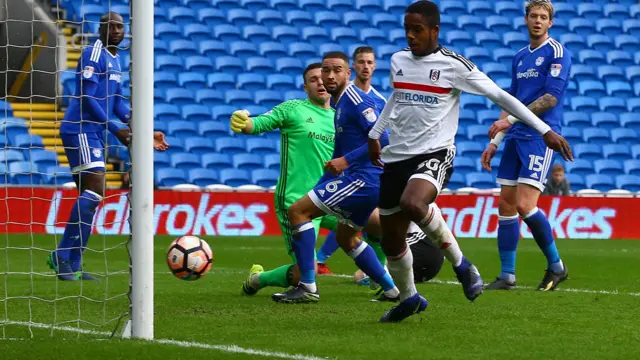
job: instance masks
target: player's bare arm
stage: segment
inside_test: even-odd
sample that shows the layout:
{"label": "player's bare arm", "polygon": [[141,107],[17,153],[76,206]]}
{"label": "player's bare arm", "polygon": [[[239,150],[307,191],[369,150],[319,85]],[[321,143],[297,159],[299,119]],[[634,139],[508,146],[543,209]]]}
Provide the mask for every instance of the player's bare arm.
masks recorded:
{"label": "player's bare arm", "polygon": [[[540,115],[553,108],[557,105],[558,101],[556,97],[551,94],[547,93],[542,96],[527,106],[535,115]],[[508,129],[515,121],[519,120],[516,118],[508,119],[508,113],[504,111],[501,112],[499,120],[493,123],[489,130],[489,138],[492,139],[501,131]]]}
{"label": "player's bare arm", "polygon": [[325,164],[325,171],[327,171],[331,173],[336,176],[337,176],[341,173],[348,168],[349,164],[345,157],[344,156],[342,157],[336,158],[329,161]]}

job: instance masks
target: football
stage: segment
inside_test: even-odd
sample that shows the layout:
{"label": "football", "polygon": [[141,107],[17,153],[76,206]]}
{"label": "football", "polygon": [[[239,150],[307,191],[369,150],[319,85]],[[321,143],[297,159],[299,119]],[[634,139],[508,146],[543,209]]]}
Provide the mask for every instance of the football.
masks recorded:
{"label": "football", "polygon": [[168,249],[167,258],[168,265],[171,271],[177,278],[188,281],[197,280],[206,274],[211,267],[213,258],[212,252],[207,242],[195,236],[182,236],[172,242]]}

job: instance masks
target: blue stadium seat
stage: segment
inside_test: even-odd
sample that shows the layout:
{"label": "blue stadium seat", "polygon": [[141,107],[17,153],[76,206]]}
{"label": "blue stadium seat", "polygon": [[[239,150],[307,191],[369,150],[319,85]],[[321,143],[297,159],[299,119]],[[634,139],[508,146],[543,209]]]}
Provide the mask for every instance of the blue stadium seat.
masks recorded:
{"label": "blue stadium seat", "polygon": [[371,14],[383,12],[383,5],[381,0],[355,0],[355,8],[360,11]]}
{"label": "blue stadium seat", "polygon": [[199,49],[199,53],[204,56],[206,56],[213,61],[218,57],[228,55],[228,48],[225,42],[214,40],[207,40],[199,43],[198,45]]}
{"label": "blue stadium seat", "polygon": [[485,18],[485,25],[486,29],[492,31],[496,33],[504,33],[513,30],[512,21],[508,18],[503,16],[493,15]]}
{"label": "blue stadium seat", "polygon": [[464,126],[465,127],[469,125],[474,125],[478,123],[476,119],[476,115],[475,111],[468,109],[460,109],[460,115],[459,117],[460,125],[459,129]]}
{"label": "blue stadium seat", "polygon": [[633,129],[637,131],[640,131],[640,117],[636,114],[628,112],[629,113],[623,113],[619,115],[621,125],[627,128]]}
{"label": "blue stadium seat", "polygon": [[266,0],[241,0],[240,3],[241,6],[253,12],[268,8],[269,6],[268,1]]}
{"label": "blue stadium seat", "polygon": [[72,182],[74,181],[69,167],[65,166],[53,166],[46,168],[45,172],[47,175],[47,183],[53,185],[62,185],[66,183]]}
{"label": "blue stadium seat", "polygon": [[632,18],[640,18],[640,4],[633,4],[629,9],[629,16]]}
{"label": "blue stadium seat", "polygon": [[189,104],[191,105],[186,105],[182,107],[182,115],[185,120],[198,122],[211,120],[211,114],[210,110],[207,106],[203,105],[193,104]]}
{"label": "blue stadium seat", "polygon": [[285,23],[284,17],[282,13],[276,10],[270,9],[264,9],[256,12],[256,19],[257,23],[261,24],[267,27],[267,28],[271,28],[275,26],[281,25]]}
{"label": "blue stadium seat", "polygon": [[256,169],[251,172],[252,178],[252,183],[261,187],[268,188],[276,185],[280,173],[276,170],[266,169]]}
{"label": "blue stadium seat", "polygon": [[251,138],[246,141],[246,148],[249,153],[260,155],[264,155],[276,152],[275,143],[269,139],[261,138]]}
{"label": "blue stadium seat", "polygon": [[260,25],[249,25],[243,28],[243,38],[247,41],[249,41],[255,44],[258,44],[272,40],[271,39],[271,34],[270,30],[266,26]]}
{"label": "blue stadium seat", "polygon": [[192,9],[185,7],[174,7],[168,9],[167,14],[170,21],[181,27],[186,25],[191,24],[196,22],[196,12]]}
{"label": "blue stadium seat", "polygon": [[233,167],[233,162],[232,164],[231,156],[227,154],[210,153],[202,155],[202,166],[208,169],[212,169],[216,171],[220,171],[220,170]]}
{"label": "blue stadium seat", "polygon": [[524,17],[524,12],[515,2],[509,1],[498,1],[495,5],[495,10],[497,14],[511,18],[520,17],[520,18]]}
{"label": "blue stadium seat", "polygon": [[304,67],[302,63],[299,59],[291,57],[284,57],[276,60],[275,65],[276,71],[280,73],[287,74],[293,76],[299,76],[302,72]]}
{"label": "blue stadium seat", "polygon": [[603,12],[602,6],[596,3],[581,3],[577,5],[577,12],[578,16],[582,17],[591,21],[596,20],[602,18]]}
{"label": "blue stadium seat", "polygon": [[439,8],[440,6],[441,13],[450,16],[457,17],[462,15],[467,12],[466,6],[465,8],[464,2],[457,0],[441,0]]}
{"label": "blue stadium seat", "polygon": [[318,26],[309,26],[302,29],[302,39],[303,39],[310,44],[315,47],[320,46],[330,41],[329,34],[325,28]]}
{"label": "blue stadium seat", "polygon": [[632,157],[635,159],[640,159],[640,144],[636,145],[632,145],[631,147]]}
{"label": "blue stadium seat", "polygon": [[612,97],[605,97],[599,99],[600,111],[611,112],[616,114],[620,114],[627,111],[626,103],[625,103],[624,99],[620,99]]}
{"label": "blue stadium seat", "polygon": [[591,126],[593,122],[589,118],[589,114],[582,112],[572,111],[570,112],[565,112],[563,120],[564,120],[564,125],[574,127],[581,128],[585,128]]}
{"label": "blue stadium seat", "polygon": [[215,148],[211,139],[202,137],[190,137],[185,140],[185,147],[187,152],[198,155],[202,155],[207,153],[211,153],[215,151]]}
{"label": "blue stadium seat", "polygon": [[227,19],[229,23],[241,28],[255,23],[255,14],[251,11],[241,8],[230,9],[227,13]]}
{"label": "blue stadium seat", "polygon": [[371,23],[374,27],[387,32],[400,26],[400,22],[397,16],[387,13],[374,13],[371,19]]}
{"label": "blue stadium seat", "polygon": [[457,27],[465,31],[474,33],[485,29],[484,20],[480,17],[472,15],[462,15],[457,17]]}
{"label": "blue stadium seat", "polygon": [[222,25],[217,25],[213,27],[214,33],[214,37],[218,40],[223,42],[228,43],[235,41],[239,41],[242,39],[241,34],[240,28],[236,26],[229,24],[220,24]]}
{"label": "blue stadium seat", "polygon": [[165,55],[169,55],[169,46],[167,41],[158,39],[154,39],[154,56]]}
{"label": "blue stadium seat", "polygon": [[293,90],[285,92],[285,93],[283,101],[286,101],[296,99],[303,99],[307,98],[307,94],[303,91],[299,90]]}
{"label": "blue stadium seat", "polygon": [[504,45],[513,49],[518,50],[528,45],[529,41],[528,37],[524,33],[518,32],[508,32],[503,35],[503,41]]}
{"label": "blue stadium seat", "polygon": [[495,82],[500,88],[506,91],[509,91],[511,84],[511,79],[509,78],[499,78],[501,79],[496,79]]}
{"label": "blue stadium seat", "polygon": [[582,158],[576,158],[574,162],[569,162],[565,164],[566,171],[571,174],[579,175],[584,176],[590,174],[592,174],[594,170],[592,162]]}
{"label": "blue stadium seat", "polygon": [[267,42],[259,44],[259,52],[261,56],[264,56],[270,59],[275,60],[279,58],[287,55],[287,50],[285,46],[279,42],[275,42],[271,41],[272,42]]}
{"label": "blue stadium seat", "polygon": [[601,145],[592,143],[581,143],[573,146],[573,150],[577,158],[590,161],[596,160],[602,158],[602,149]]}
{"label": "blue stadium seat", "polygon": [[570,104],[573,111],[589,112],[593,112],[598,111],[599,108],[596,99],[591,98],[587,97],[578,96],[570,99]]}
{"label": "blue stadium seat", "polygon": [[353,43],[358,41],[357,33],[353,29],[346,27],[338,27],[336,28],[332,28],[330,32],[331,40],[338,43],[343,46],[347,46]]}
{"label": "blue stadium seat", "polygon": [[576,7],[573,3],[561,2],[553,2],[555,15],[553,17],[559,18],[563,18],[568,19],[576,17],[577,13]]}
{"label": "blue stadium seat", "polygon": [[195,101],[199,103],[208,106],[213,106],[220,105],[224,104],[225,100],[224,94],[221,90],[207,89],[200,89],[196,91]]}
{"label": "blue stadium seat", "polygon": [[631,98],[634,94],[633,90],[631,86],[628,82],[624,81],[607,81],[606,83],[607,95],[619,98]]}
{"label": "blue stadium seat", "polygon": [[[512,29],[518,32],[528,32],[527,27],[522,18],[523,17],[517,17],[512,19]],[[554,19],[554,27],[556,22],[556,21],[561,19]],[[568,29],[568,23],[567,23],[565,28]]]}
{"label": "blue stadium seat", "polygon": [[327,0],[327,8],[337,13],[345,13],[345,12],[353,10],[353,0]]}
{"label": "blue stadium seat", "polygon": [[164,152],[170,155],[176,153],[184,152],[184,142],[183,138],[179,137],[167,136],[166,138],[166,142],[170,144],[170,147]]}
{"label": "blue stadium seat", "polygon": [[571,191],[574,192],[585,188],[585,181],[583,176],[576,174],[566,174],[565,177],[568,181],[569,182]]}
{"label": "blue stadium seat", "polygon": [[616,47],[620,50],[625,51],[631,53],[640,50],[640,40],[634,36],[625,34],[615,36],[614,41]]}
{"label": "blue stadium seat", "polygon": [[217,8],[227,12],[232,9],[237,8],[238,4],[238,0],[212,0],[212,5]]}
{"label": "blue stadium seat", "polygon": [[461,119],[460,121],[458,130],[455,135],[455,140],[456,144],[461,141],[468,141],[466,131],[468,126],[470,126],[468,123],[464,124]]}
{"label": "blue stadium seat", "polygon": [[211,31],[208,26],[201,24],[187,24],[182,31],[182,32],[186,38],[193,41],[198,42],[212,39],[211,38]]}
{"label": "blue stadium seat", "polygon": [[155,6],[154,9],[154,17],[155,23],[156,25],[161,23],[168,22],[168,17],[166,9],[161,7]]}
{"label": "blue stadium seat", "polygon": [[615,178],[615,184],[616,188],[630,191],[635,192],[640,191],[640,176],[634,175],[620,175]]}
{"label": "blue stadium seat", "polygon": [[489,50],[495,50],[500,48],[503,46],[501,37],[496,33],[488,31],[479,31],[475,33],[475,43],[479,46],[485,48]]}
{"label": "blue stadium seat", "polygon": [[168,167],[170,166],[170,157],[168,153],[166,152],[154,152],[154,166],[155,168]]}
{"label": "blue stadium seat", "polygon": [[472,172],[466,174],[466,186],[482,189],[488,189],[496,187],[496,182],[494,178],[491,174],[479,172]]}
{"label": "blue stadium seat", "polygon": [[597,67],[597,71],[598,77],[601,81],[625,81],[625,77],[624,74],[623,69],[612,65],[603,65]]}
{"label": "blue stadium seat", "polygon": [[579,93],[582,96],[592,97],[596,98],[606,96],[605,85],[600,81],[593,81],[587,80],[589,81],[582,81],[578,83]]}
{"label": "blue stadium seat", "polygon": [[212,73],[207,76],[207,86],[217,90],[224,91],[230,90],[236,88],[236,81],[233,75],[225,73]]}
{"label": "blue stadium seat", "polygon": [[640,83],[640,66],[632,66],[626,68],[625,73],[626,78],[629,82],[636,83],[634,84]]}
{"label": "blue stadium seat", "polygon": [[284,43],[288,43],[298,41],[300,37],[298,29],[294,27],[286,25],[280,25],[272,28],[272,39],[279,42]]}
{"label": "blue stadium seat", "polygon": [[618,118],[616,114],[604,112],[596,112],[591,114],[591,124],[596,127],[603,129],[610,130],[619,126],[619,122]]}
{"label": "blue stadium seat", "polygon": [[590,34],[595,33],[595,26],[593,21],[582,18],[573,18],[569,20],[569,30],[574,33],[576,33],[584,37],[588,36]]}
{"label": "blue stadium seat", "polygon": [[318,48],[310,43],[304,42],[295,42],[289,44],[288,56],[295,57],[307,58],[315,56],[317,53]]}
{"label": "blue stadium seat", "polygon": [[252,72],[258,74],[266,75],[274,72],[274,66],[273,61],[267,58],[261,57],[252,57],[247,59],[246,65],[247,71]]}
{"label": "blue stadium seat", "polygon": [[251,42],[245,41],[236,41],[229,44],[229,54],[237,57],[244,58],[258,55],[258,46]]}
{"label": "blue stadium seat", "polygon": [[585,40],[583,36],[577,34],[571,33],[567,33],[560,35],[559,40],[561,44],[562,44],[573,53],[575,53],[580,50],[586,47],[587,42]]}
{"label": "blue stadium seat", "polygon": [[38,185],[44,182],[43,174],[41,174],[38,165],[34,163],[27,161],[17,161],[9,163],[8,167],[8,171],[11,177],[11,181],[13,184],[26,185]]}
{"label": "blue stadium seat", "polygon": [[[194,96],[193,91],[185,89],[180,87],[176,88],[166,89],[165,101],[172,104],[176,105],[181,106],[193,103]],[[165,119],[159,119],[162,120],[167,120]]]}
{"label": "blue stadium seat", "polygon": [[455,172],[454,172],[451,177],[447,186],[447,188],[451,189],[452,190],[456,190],[462,187],[466,187],[466,181],[464,177],[461,173]]}
{"label": "blue stadium seat", "polygon": [[625,174],[634,175],[640,175],[640,160],[632,159],[628,159],[623,162],[623,167]]}
{"label": "blue stadium seat", "polygon": [[499,110],[479,110],[481,111],[477,111],[476,115],[477,123],[485,125],[484,126],[485,132],[485,137],[488,133],[488,129],[487,125],[490,125],[499,118],[500,112]]}
{"label": "blue stadium seat", "polygon": [[622,163],[620,161],[609,159],[603,159],[594,161],[594,169],[597,174],[615,176],[624,174]]}
{"label": "blue stadium seat", "polygon": [[288,90],[294,87],[294,81],[293,77],[289,75],[277,74],[267,75],[266,84],[267,88],[272,90],[281,91]]}
{"label": "blue stadium seat", "polygon": [[243,185],[249,184],[250,182],[249,172],[245,170],[237,169],[224,169],[219,172],[219,176],[220,182],[226,185],[233,187],[237,187]]}
{"label": "blue stadium seat", "polygon": [[178,82],[179,86],[189,90],[194,91],[202,88],[206,86],[207,82],[204,73],[190,72],[192,73],[180,73],[178,76]]}
{"label": "blue stadium seat", "polygon": [[322,27],[326,29],[338,27],[342,26],[342,17],[337,13],[330,11],[321,11],[314,14],[314,23],[318,26]]}
{"label": "blue stadium seat", "polygon": [[169,55],[160,55],[155,58],[155,69],[158,71],[164,71],[168,72],[175,73],[179,72],[183,70],[183,63],[181,58],[177,56]]}
{"label": "blue stadium seat", "polygon": [[177,86],[177,78],[174,73],[166,72],[154,72],[154,89],[165,89]]}
{"label": "blue stadium seat", "polygon": [[615,188],[615,183],[612,177],[608,175],[592,174],[585,176],[585,180],[587,188],[598,190],[604,192],[611,190]]}
{"label": "blue stadium seat", "polygon": [[285,19],[286,23],[292,26],[296,27],[301,28],[314,25],[313,18],[312,14],[308,11],[296,10],[292,10],[285,13]]}
{"label": "blue stadium seat", "polygon": [[604,158],[608,159],[621,161],[631,159],[631,154],[630,147],[626,145],[618,144],[605,144],[602,148]]}
{"label": "blue stadium seat", "polygon": [[632,55],[624,51],[618,50],[613,50],[606,53],[606,57],[607,63],[616,66],[625,67],[634,65]]}
{"label": "blue stadium seat", "polygon": [[497,77],[508,77],[511,75],[509,70],[507,67],[500,63],[485,63],[482,67],[483,72],[485,72],[488,76],[492,78]]}
{"label": "blue stadium seat", "polygon": [[410,4],[407,0],[383,0],[383,5],[384,11],[389,13],[395,16],[403,16],[407,6]]}
{"label": "blue stadium seat", "polygon": [[168,135],[179,137],[196,136],[198,135],[197,127],[196,123],[188,121],[172,121],[168,123]]}
{"label": "blue stadium seat", "polygon": [[280,92],[272,90],[260,90],[255,93],[254,99],[254,103],[265,107],[272,108],[280,104],[283,100],[283,94]]}
{"label": "blue stadium seat", "polygon": [[215,65],[216,71],[236,75],[244,70],[244,64],[242,60],[236,57],[228,56],[222,56],[215,59]]}
{"label": "blue stadium seat", "polygon": [[270,111],[272,109],[262,106],[253,105],[249,105],[244,108],[249,112],[252,117],[258,116],[266,113]]}
{"label": "blue stadium seat", "polygon": [[273,154],[269,154],[265,155],[264,160],[264,164],[265,168],[275,170],[280,170],[280,166],[281,160],[280,154],[272,153]]}
{"label": "blue stadium seat", "polygon": [[487,137],[487,132],[488,134],[487,127],[484,125],[472,125],[467,127],[466,132],[467,130],[467,138],[472,141],[482,141],[486,139]]}
{"label": "blue stadium seat", "polygon": [[245,143],[244,139],[240,138],[230,137],[224,137],[216,139],[216,151],[220,153],[232,155],[245,152]]}
{"label": "blue stadium seat", "polygon": [[297,8],[297,2],[294,0],[270,0],[270,5],[271,7],[276,9],[276,10],[284,12],[294,10]]}
{"label": "blue stadium seat", "polygon": [[375,49],[376,51],[376,56],[378,59],[385,60],[389,60],[391,56],[392,55],[397,51],[397,47],[393,45],[381,45]]}
{"label": "blue stadium seat", "polygon": [[452,47],[456,49],[463,49],[466,47],[472,46],[473,42],[471,36],[469,32],[458,30],[447,32],[445,38],[447,43]]}
{"label": "blue stadium seat", "polygon": [[601,34],[592,34],[587,36],[587,45],[592,49],[600,52],[605,53],[611,50],[614,50],[614,46],[611,37]]}
{"label": "blue stadium seat", "polygon": [[508,67],[506,68],[510,68],[512,67],[513,57],[515,56],[516,52],[516,51],[510,48],[500,48],[493,51],[493,57],[494,61],[499,62],[506,66]]}
{"label": "blue stadium seat", "polygon": [[155,180],[158,185],[162,187],[170,187],[181,184],[187,183],[187,179],[185,171],[181,169],[169,168],[162,168],[157,170]]}
{"label": "blue stadium seat", "polygon": [[626,33],[635,37],[639,37],[640,35],[640,20],[636,19],[629,19],[623,21],[623,29],[624,33]]}
{"label": "blue stadium seat", "polygon": [[598,19],[596,22],[596,29],[598,32],[611,37],[618,35],[622,32],[622,25],[621,21],[613,19],[603,18],[605,19]]}
{"label": "blue stadium seat", "polygon": [[473,172],[477,170],[477,163],[476,165],[477,160],[469,157],[461,157],[459,156],[454,158],[454,171],[467,172]]}
{"label": "blue stadium seat", "polygon": [[298,4],[300,8],[304,10],[315,14],[321,11],[325,11],[327,9],[325,4],[326,4],[325,0],[298,0]]}
{"label": "blue stadium seat", "polygon": [[198,124],[198,131],[199,135],[207,137],[219,137],[227,135],[229,130],[226,124],[222,122],[218,121],[203,121]]}
{"label": "blue stadium seat", "polygon": [[27,155],[30,149],[44,149],[44,146],[42,137],[38,135],[35,135],[23,133],[14,135],[13,136],[9,135],[10,142],[12,147],[27,150]]}
{"label": "blue stadium seat", "polygon": [[182,0],[183,5],[193,9],[196,10],[200,10],[208,8],[211,4],[211,0]]}
{"label": "blue stadium seat", "polygon": [[616,128],[611,131],[611,140],[616,143],[630,145],[638,142],[637,141],[639,136],[638,132],[633,129],[621,128]]}
{"label": "blue stadium seat", "polygon": [[473,158],[479,158],[485,149],[483,143],[474,142],[470,142],[461,142],[457,144],[457,149],[460,155]]}
{"label": "blue stadium seat", "polygon": [[266,79],[264,75],[251,73],[243,73],[238,75],[237,80],[237,87],[242,90],[246,90],[252,92],[254,92],[265,88],[266,84]]}
{"label": "blue stadium seat", "polygon": [[480,18],[485,18],[489,16],[494,15],[494,11],[493,4],[487,1],[468,1],[467,4],[467,12],[471,14]]}
{"label": "blue stadium seat", "polygon": [[0,151],[3,151],[6,146],[7,148],[7,146],[9,142],[5,135],[0,135]]}
{"label": "blue stadium seat", "polygon": [[583,129],[583,139],[586,143],[597,144],[601,145],[611,142],[611,136],[608,130],[599,128],[592,127]]}
{"label": "blue stadium seat", "polygon": [[201,163],[200,158],[198,155],[191,153],[184,152],[182,153],[175,153],[171,155],[171,166],[176,169],[180,169],[187,170],[199,167]]}
{"label": "blue stadium seat", "polygon": [[226,17],[225,12],[220,9],[212,8],[205,8],[197,10],[198,22],[203,23],[210,28],[226,23]]}
{"label": "blue stadium seat", "polygon": [[232,156],[232,161],[235,168],[247,170],[252,170],[257,169],[264,168],[264,163],[263,156],[255,154],[240,153]]}
{"label": "blue stadium seat", "polygon": [[[447,33],[451,31],[458,30],[457,24],[455,19],[453,16],[447,15],[441,15],[440,20],[440,34],[442,34]],[[401,26],[403,23],[404,18],[402,16],[401,21]]]}
{"label": "blue stadium seat", "polygon": [[254,98],[252,93],[248,91],[244,90],[231,90],[225,93],[225,100],[226,104],[236,106],[240,106],[244,105],[248,103],[252,103]]}
{"label": "blue stadium seat", "polygon": [[627,100],[627,107],[626,111],[632,112],[640,112],[640,98],[633,98]]}
{"label": "blue stadium seat", "polygon": [[154,115],[156,119],[162,121],[166,121],[181,120],[181,114],[178,107],[176,105],[164,104],[158,104],[154,106]]}
{"label": "blue stadium seat", "polygon": [[490,52],[486,48],[482,47],[470,47],[464,49],[463,53],[465,57],[475,63],[480,63],[489,62],[492,60]]}
{"label": "blue stadium seat", "polygon": [[394,29],[389,32],[389,37],[388,35],[389,42],[394,44],[397,46],[402,47],[406,47],[407,45],[406,37],[404,29]]}
{"label": "blue stadium seat", "polygon": [[487,108],[485,100],[482,97],[465,94],[464,93],[461,97],[460,103],[462,108],[465,109],[474,110],[472,111],[486,110]]}
{"label": "blue stadium seat", "polygon": [[372,28],[365,28],[360,30],[360,40],[370,46],[375,47],[382,45],[386,43],[386,35],[384,31],[378,29]]}
{"label": "blue stadium seat", "polygon": [[188,175],[188,182],[201,187],[205,187],[208,185],[213,184],[218,182],[218,175],[215,171],[210,169],[195,168],[189,170]]}

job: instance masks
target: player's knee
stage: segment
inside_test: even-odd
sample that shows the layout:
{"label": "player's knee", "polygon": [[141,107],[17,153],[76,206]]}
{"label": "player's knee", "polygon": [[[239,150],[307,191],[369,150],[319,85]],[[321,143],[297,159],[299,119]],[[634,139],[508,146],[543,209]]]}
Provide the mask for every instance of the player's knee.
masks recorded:
{"label": "player's knee", "polygon": [[512,203],[508,199],[501,197],[500,196],[499,203],[499,214],[502,216],[513,216],[517,214],[517,208],[516,204]]}
{"label": "player's knee", "polygon": [[401,209],[404,213],[408,214],[411,219],[419,219],[425,205],[420,203],[419,199],[413,198],[414,197],[403,196],[400,201],[399,205]]}
{"label": "player's knee", "polygon": [[82,175],[79,182],[81,191],[88,190],[93,192],[102,197],[104,197],[105,189],[105,176],[104,172],[98,172],[94,173],[90,173]]}
{"label": "player's knee", "polygon": [[536,206],[536,204],[531,202],[532,201],[528,201],[528,199],[519,199],[516,208],[518,214],[522,216],[529,214]]}

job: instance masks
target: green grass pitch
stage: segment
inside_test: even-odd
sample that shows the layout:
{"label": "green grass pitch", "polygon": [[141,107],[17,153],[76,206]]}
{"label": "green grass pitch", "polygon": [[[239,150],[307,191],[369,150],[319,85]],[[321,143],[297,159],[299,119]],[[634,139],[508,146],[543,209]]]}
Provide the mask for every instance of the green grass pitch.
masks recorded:
{"label": "green grass pitch", "polygon": [[[88,253],[85,266],[88,270],[112,274],[101,282],[64,283],[56,281],[45,265],[46,254],[55,246],[54,236],[6,235],[0,242],[0,300],[0,316],[0,351],[5,359],[64,358],[83,359],[178,358],[183,356],[192,359],[320,358],[341,359],[608,359],[634,358],[640,351],[640,241],[559,240],[558,246],[571,278],[553,293],[541,293],[531,289],[541,280],[545,266],[544,258],[533,240],[522,240],[518,252],[518,290],[509,292],[487,292],[473,303],[467,302],[447,262],[436,282],[418,285],[419,290],[430,302],[428,310],[399,324],[381,324],[376,321],[391,305],[371,302],[367,289],[353,284],[348,277],[319,277],[321,302],[313,305],[287,305],[274,303],[269,296],[278,289],[265,289],[254,297],[241,297],[240,288],[252,263],[262,263],[268,270],[287,261],[281,237],[206,237],[215,254],[212,271],[200,280],[192,282],[178,280],[169,273],[165,261],[166,248],[172,239],[166,236],[156,236],[155,259],[155,338],[173,340],[149,342],[103,338],[116,326],[115,319],[128,310],[128,256],[122,245],[125,237],[92,237],[90,246],[107,251]],[[464,239],[460,241],[463,251],[478,267],[487,283],[500,271],[495,240]],[[347,256],[339,252],[328,262],[333,271],[340,274],[353,274],[355,267]],[[37,324],[58,324],[72,329],[60,330],[24,325],[30,321]],[[68,322],[82,318],[82,323]]]}

